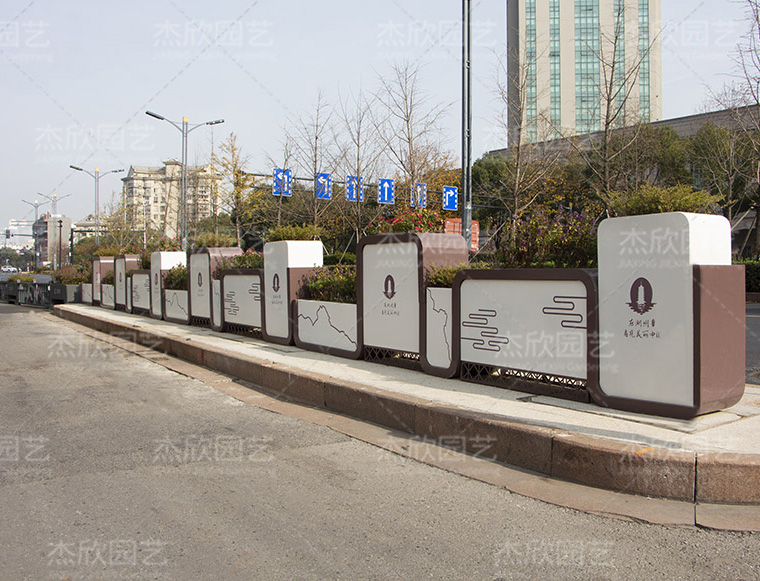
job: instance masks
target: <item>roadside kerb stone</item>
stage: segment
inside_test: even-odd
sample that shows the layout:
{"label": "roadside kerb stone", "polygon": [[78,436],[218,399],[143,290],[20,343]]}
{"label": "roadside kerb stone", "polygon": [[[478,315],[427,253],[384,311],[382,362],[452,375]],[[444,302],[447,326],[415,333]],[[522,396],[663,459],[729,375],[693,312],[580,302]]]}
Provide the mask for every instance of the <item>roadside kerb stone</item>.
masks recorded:
{"label": "roadside kerb stone", "polygon": [[269,362],[260,366],[259,371],[260,380],[254,383],[269,393],[275,395],[280,398],[322,408],[325,408],[325,377],[319,374],[303,370],[294,371],[289,367],[280,363]]}
{"label": "roadside kerb stone", "polygon": [[461,437],[465,444],[467,453],[486,459],[494,460],[517,467],[548,475],[551,471],[552,439],[559,430],[511,422],[499,417],[446,406],[428,404],[417,407],[415,422],[417,435],[435,441],[445,443],[446,439]]}
{"label": "roadside kerb stone", "polygon": [[415,425],[415,411],[417,406],[427,404],[424,400],[398,394],[393,394],[377,389],[350,382],[329,378],[325,382],[325,405],[326,409],[365,420],[407,433],[416,434]]}
{"label": "roadside kerb stone", "polygon": [[[226,352],[220,348],[155,330],[136,329],[131,325],[101,319],[90,313],[75,312],[62,305],[54,308],[54,314],[64,319],[120,337],[130,336],[138,343],[252,383],[274,397],[304,403],[440,442],[444,437],[463,436],[468,453],[560,479],[623,493],[690,501],[760,504],[760,455],[734,454],[714,458],[706,454],[700,456],[703,468],[698,471],[696,454],[692,452],[637,446],[625,442],[570,433],[564,430],[530,424],[392,392],[318,373],[293,368],[258,357]],[[492,442],[492,447],[483,452],[483,442]]]}
{"label": "roadside kerb stone", "polygon": [[697,475],[696,498],[698,502],[721,504],[760,504],[760,455],[737,454],[716,452],[697,453]]}
{"label": "roadside kerb stone", "polygon": [[696,455],[692,452],[638,446],[576,434],[559,434],[553,439],[551,476],[562,479],[630,494],[694,501],[695,495]]}

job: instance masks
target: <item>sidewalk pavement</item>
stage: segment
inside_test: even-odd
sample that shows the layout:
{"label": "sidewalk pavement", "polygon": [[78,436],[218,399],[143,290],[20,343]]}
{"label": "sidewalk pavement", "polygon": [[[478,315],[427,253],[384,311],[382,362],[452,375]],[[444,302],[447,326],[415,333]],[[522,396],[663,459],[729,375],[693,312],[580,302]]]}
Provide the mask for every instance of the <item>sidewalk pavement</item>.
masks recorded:
{"label": "sidewalk pavement", "polygon": [[[361,361],[348,360],[207,329],[179,325],[86,305],[59,305],[53,310],[57,316],[131,341],[254,384],[278,399],[300,402],[420,437],[425,441],[540,475],[631,495],[677,500],[698,505],[745,505],[755,518],[760,516],[760,386],[747,385],[744,398],[732,408],[686,421],[608,410],[597,406],[429,376],[423,373]],[[715,513],[735,514],[737,509],[724,507]]]}

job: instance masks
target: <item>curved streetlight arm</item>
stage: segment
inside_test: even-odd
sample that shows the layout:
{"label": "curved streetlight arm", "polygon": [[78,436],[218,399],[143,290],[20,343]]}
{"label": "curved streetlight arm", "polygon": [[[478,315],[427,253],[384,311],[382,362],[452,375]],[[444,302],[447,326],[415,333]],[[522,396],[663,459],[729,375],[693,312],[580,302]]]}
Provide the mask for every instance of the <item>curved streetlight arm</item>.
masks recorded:
{"label": "curved streetlight arm", "polygon": [[171,120],[160,115],[150,111],[144,112],[149,116],[150,116],[158,120],[165,121],[169,123],[175,127],[175,128],[181,132],[183,132],[183,129],[181,125]]}
{"label": "curved streetlight arm", "polygon": [[[147,115],[159,120],[168,122],[181,132],[184,132],[182,125],[178,122],[173,121],[152,111],[145,111]],[[188,133],[201,126],[214,125],[224,123],[224,119],[218,119],[216,120],[209,121],[188,126],[187,133]]]}
{"label": "curved streetlight arm", "polygon": [[59,201],[71,196],[73,194],[68,194],[59,197],[54,194],[52,197],[38,192],[38,195],[42,196],[46,198],[51,202],[55,201]]}
{"label": "curved streetlight arm", "polygon": [[83,172],[89,175],[98,181],[102,177],[108,174],[113,173],[119,173],[125,171],[123,168],[111,170],[104,172],[93,173],[83,168],[73,165],[68,166],[74,170]]}
{"label": "curved streetlight arm", "polygon": [[41,203],[36,201],[34,203],[22,199],[21,201],[30,205],[33,207],[35,207],[35,209],[45,204],[49,203],[48,201],[42,202]]}
{"label": "curved streetlight arm", "polygon": [[193,125],[188,128],[188,133],[200,127],[205,126],[211,126],[219,124],[224,123],[224,119],[217,119],[219,120],[215,120],[197,124]]}

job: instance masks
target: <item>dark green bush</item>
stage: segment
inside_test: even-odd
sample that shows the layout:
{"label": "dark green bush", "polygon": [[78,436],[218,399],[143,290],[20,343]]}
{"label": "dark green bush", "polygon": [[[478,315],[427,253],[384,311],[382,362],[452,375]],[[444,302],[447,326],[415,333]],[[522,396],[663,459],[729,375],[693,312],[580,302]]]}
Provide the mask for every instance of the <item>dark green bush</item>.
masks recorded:
{"label": "dark green bush", "polygon": [[356,255],[352,253],[347,252],[343,253],[328,254],[324,256],[323,263],[325,266],[338,265],[340,264],[345,265],[356,265]]}
{"label": "dark green bush", "polygon": [[506,245],[498,251],[498,255],[501,266],[509,268],[593,268],[596,264],[596,226],[594,218],[587,214],[559,212],[552,216],[543,209],[539,209],[531,215],[517,222],[514,229],[514,239],[508,241]]}
{"label": "dark green bush", "polygon": [[310,298],[314,300],[344,303],[356,303],[357,290],[356,285],[356,267],[345,265],[343,266],[326,266],[317,270],[306,282]]}
{"label": "dark green bush", "polygon": [[69,285],[75,285],[89,282],[91,277],[91,272],[90,268],[79,267],[75,265],[65,265],[53,274],[53,279],[57,282]]}
{"label": "dark green bush", "polygon": [[426,277],[427,286],[439,288],[451,288],[455,277],[462,270],[469,267],[462,263],[461,265],[454,267],[447,266],[437,267],[432,267],[428,272]]}
{"label": "dark green bush", "polygon": [[188,274],[186,266],[182,265],[177,265],[168,271],[164,284],[164,288],[170,290],[187,290],[188,281],[187,280]]}
{"label": "dark green bush", "polygon": [[760,292],[760,261],[756,260],[741,260],[736,262],[745,266],[745,284],[746,292],[751,292],[756,293]]}
{"label": "dark green bush", "polygon": [[101,284],[105,284],[112,285],[114,284],[114,273],[115,272],[111,271],[101,277]]}
{"label": "dark green bush", "polygon": [[151,270],[151,263],[152,253],[147,249],[143,249],[140,253],[140,269],[145,270]]}

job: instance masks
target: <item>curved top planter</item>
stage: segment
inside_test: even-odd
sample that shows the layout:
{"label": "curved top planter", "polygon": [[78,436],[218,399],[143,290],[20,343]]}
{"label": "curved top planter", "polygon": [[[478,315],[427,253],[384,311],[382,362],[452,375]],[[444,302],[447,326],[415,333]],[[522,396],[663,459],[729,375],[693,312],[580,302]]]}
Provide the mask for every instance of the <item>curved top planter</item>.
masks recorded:
{"label": "curved top planter", "polygon": [[361,238],[357,250],[357,295],[360,341],[362,345],[379,349],[424,356],[425,342],[421,340],[421,334],[426,325],[425,271],[434,266],[457,266],[468,263],[468,252],[464,238],[455,234],[421,233],[390,233]]}
{"label": "curved top planter", "polygon": [[182,251],[162,251],[151,253],[151,317],[159,319],[163,318],[164,310],[163,297],[162,293],[163,287],[163,282],[167,272],[176,266],[185,265],[187,260],[187,254]]}
{"label": "curved top planter", "polygon": [[197,322],[203,324],[209,324],[212,317],[212,305],[213,291],[211,282],[213,274],[223,259],[239,255],[243,252],[239,247],[230,248],[200,248],[188,252],[188,297],[191,322]]}
{"label": "curved top planter", "polygon": [[279,241],[266,243],[264,247],[264,302],[262,335],[264,339],[273,343],[291,345],[293,344],[295,322],[292,311],[292,302],[298,298],[305,298],[305,281],[314,268],[323,266],[323,248],[321,240],[314,241]]}
{"label": "curved top planter", "polygon": [[126,255],[117,255],[114,259],[114,266],[115,308],[121,310],[125,309],[128,301],[127,292],[127,272],[139,269],[140,265],[140,256],[136,254],[130,254]]}
{"label": "curved top planter", "polygon": [[114,270],[114,256],[100,256],[93,258],[92,265],[93,303],[98,304],[101,299],[101,281],[103,276]]}

